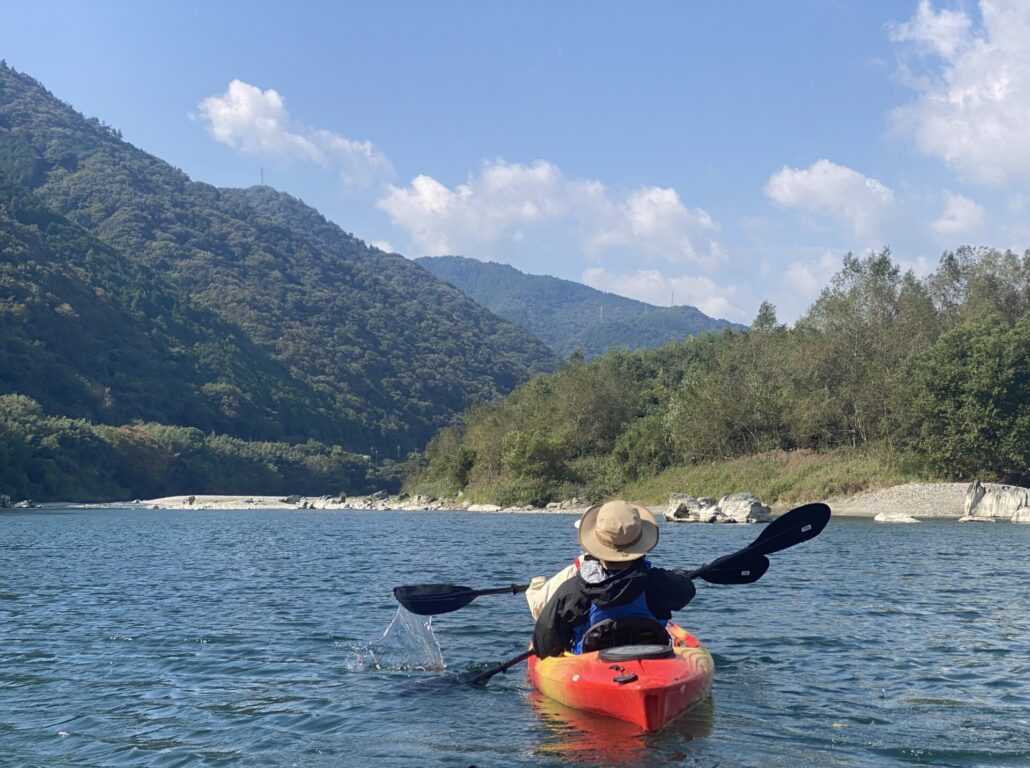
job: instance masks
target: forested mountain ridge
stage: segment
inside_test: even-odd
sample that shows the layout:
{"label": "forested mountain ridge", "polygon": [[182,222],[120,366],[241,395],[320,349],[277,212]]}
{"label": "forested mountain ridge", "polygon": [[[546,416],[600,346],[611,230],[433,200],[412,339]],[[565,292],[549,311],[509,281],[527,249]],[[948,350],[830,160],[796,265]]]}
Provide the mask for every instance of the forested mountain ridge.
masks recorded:
{"label": "forested mountain ridge", "polygon": [[417,263],[499,315],[535,334],[564,358],[581,349],[588,360],[598,356],[613,346],[634,349],[654,347],[703,332],[743,326],[707,316],[693,306],[659,307],[594,289],[582,284],[553,277],[527,274],[507,265],[454,256],[417,258]]}
{"label": "forested mountain ridge", "polygon": [[41,201],[135,263],[147,266],[191,306],[212,314],[287,371],[295,389],[328,406],[324,417],[298,427],[304,435],[363,451],[371,446],[390,455],[421,447],[433,432],[474,401],[499,396],[535,372],[552,369],[558,360],[543,344],[438,281],[411,261],[370,248],[296,200],[268,189],[222,190],[194,181],[164,162],[122,141],[116,131],[78,114],[29,77],[0,65],[0,171],[13,183],[31,188]]}
{"label": "forested mountain ridge", "polygon": [[0,392],[20,393],[34,398],[49,413],[115,425],[141,420],[196,427],[208,432],[231,433],[251,439],[302,438],[322,428],[323,421],[334,418],[331,402],[291,377],[285,367],[207,310],[189,306],[177,290],[145,266],[136,263],[47,208],[26,189],[10,183],[0,174],[0,387]]}

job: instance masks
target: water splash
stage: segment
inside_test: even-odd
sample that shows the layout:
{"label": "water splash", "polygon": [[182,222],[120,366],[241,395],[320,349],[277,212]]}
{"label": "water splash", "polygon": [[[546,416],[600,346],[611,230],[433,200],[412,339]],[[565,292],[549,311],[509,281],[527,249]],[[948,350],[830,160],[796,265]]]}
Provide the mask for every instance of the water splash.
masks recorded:
{"label": "water splash", "polygon": [[355,647],[353,657],[346,662],[345,667],[348,671],[384,670],[399,671],[440,671],[446,668],[440,646],[432,630],[432,617],[413,614],[399,607],[393,619],[378,641]]}

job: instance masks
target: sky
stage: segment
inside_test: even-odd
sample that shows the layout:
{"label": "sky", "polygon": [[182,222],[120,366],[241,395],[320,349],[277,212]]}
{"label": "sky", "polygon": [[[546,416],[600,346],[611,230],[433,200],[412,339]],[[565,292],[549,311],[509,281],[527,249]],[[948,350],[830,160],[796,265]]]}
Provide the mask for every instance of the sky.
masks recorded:
{"label": "sky", "polygon": [[734,3],[494,2],[147,2],[1,0],[0,56],[80,111],[121,130],[125,139],[206,183],[229,188],[265,183],[299,198],[368,243],[409,256],[457,254],[572,280],[657,305],[692,304],[711,315],[747,323],[767,299],[784,322],[794,322],[819,294],[846,255],[889,247],[897,263],[921,276],[933,270],[943,252],[965,244],[1027,250],[1030,237],[1030,1],[931,2],[927,0],[740,0]]}

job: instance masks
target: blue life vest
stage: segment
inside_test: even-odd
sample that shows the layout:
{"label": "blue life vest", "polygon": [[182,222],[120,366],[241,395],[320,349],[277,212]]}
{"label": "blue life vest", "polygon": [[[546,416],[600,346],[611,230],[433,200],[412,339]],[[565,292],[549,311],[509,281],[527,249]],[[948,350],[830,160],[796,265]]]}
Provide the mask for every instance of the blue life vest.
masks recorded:
{"label": "blue life vest", "polygon": [[[582,644],[585,636],[592,627],[605,620],[632,617],[639,617],[651,619],[661,624],[665,621],[659,621],[649,608],[646,599],[646,589],[643,589],[638,596],[628,603],[617,606],[607,606],[603,608],[591,603],[587,621],[573,628],[573,654],[582,654]],[[646,559],[642,566],[645,571],[650,568],[650,563]]]}

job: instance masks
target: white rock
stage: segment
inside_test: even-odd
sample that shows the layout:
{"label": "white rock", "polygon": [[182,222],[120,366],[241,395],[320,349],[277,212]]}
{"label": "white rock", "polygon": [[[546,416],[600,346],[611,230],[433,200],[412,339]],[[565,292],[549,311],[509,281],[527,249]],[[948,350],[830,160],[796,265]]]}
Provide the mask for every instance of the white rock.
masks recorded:
{"label": "white rock", "polygon": [[772,520],[771,508],[761,502],[757,497],[750,493],[735,493],[723,497],[719,500],[718,507],[722,514],[733,521],[741,523],[758,522],[768,522]]}
{"label": "white rock", "polygon": [[500,512],[502,508],[500,506],[491,504],[472,504],[466,508],[468,512]]}
{"label": "white rock", "polygon": [[919,523],[920,521],[912,516],[902,512],[881,512],[873,518],[875,522],[886,523]]}
{"label": "white rock", "polygon": [[698,522],[706,520],[718,511],[715,498],[704,497],[700,498],[685,494],[675,493],[670,495],[670,499],[664,515],[666,521],[679,522]]}
{"label": "white rock", "polygon": [[984,485],[977,480],[967,488],[965,503],[965,516],[969,517],[999,519],[1012,519],[1021,507],[1030,507],[1030,489],[1017,486],[989,483]]}
{"label": "white rock", "polygon": [[1024,506],[1017,509],[1014,513],[1012,518],[1012,522],[1017,523],[1030,523],[1030,506]]}

